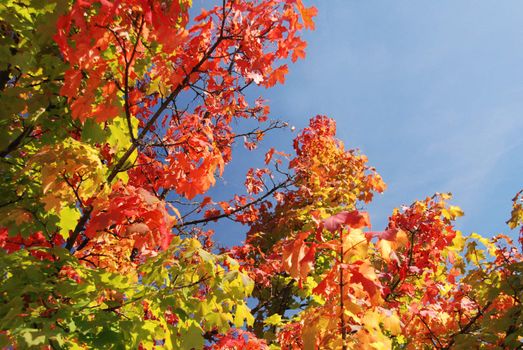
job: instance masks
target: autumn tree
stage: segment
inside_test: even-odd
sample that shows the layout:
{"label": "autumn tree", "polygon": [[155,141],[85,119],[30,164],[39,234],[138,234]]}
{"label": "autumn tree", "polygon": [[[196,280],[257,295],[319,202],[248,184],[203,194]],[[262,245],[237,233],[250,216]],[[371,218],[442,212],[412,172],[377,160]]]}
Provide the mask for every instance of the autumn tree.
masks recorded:
{"label": "autumn tree", "polygon": [[[448,203],[450,195],[438,194],[394,211],[384,231],[373,231],[364,206],[385,189],[383,180],[361,152],[348,149],[336,137],[336,122],[325,116],[315,116],[294,140],[293,155],[272,148],[263,156],[265,167],[246,169],[245,190],[224,201],[212,197],[209,191],[232,158],[232,148],[243,146],[253,151],[268,132],[286,127],[286,123],[270,119],[266,101],[247,97],[246,90],[284,83],[289,63],[305,57],[306,44],[301,37],[303,29],[314,29],[315,8],[304,6],[300,0],[225,0],[189,19],[190,0],[65,1],[9,0],[0,5],[0,106],[3,112],[0,145],[0,170],[4,180],[0,185],[0,346],[19,348],[266,349],[521,348],[522,329],[523,267],[521,250],[506,235],[487,239],[475,234],[465,236],[453,228],[453,221],[464,213]],[[245,226],[247,234],[243,245],[217,249],[209,224],[227,218]],[[518,195],[510,224],[513,228],[521,225],[523,216]]]}
{"label": "autumn tree", "polygon": [[[0,102],[3,109],[1,147],[2,195],[1,244],[1,342],[19,347],[84,348],[150,348],[156,346],[186,349],[213,346],[233,341],[260,348],[265,342],[247,334],[243,327],[251,318],[246,302],[254,283],[228,253],[218,254],[212,248],[211,232],[195,224],[218,219],[215,203],[209,197],[199,201],[193,210],[181,210],[196,197],[206,193],[231,159],[231,148],[240,137],[231,127],[239,120],[251,119],[262,125],[243,134],[251,148],[271,129],[284,127],[279,121],[268,121],[269,110],[262,100],[249,101],[243,92],[250,85],[272,86],[283,82],[288,69],[284,59],[296,60],[304,56],[305,43],[299,36],[304,27],[311,27],[314,10],[305,8],[300,1],[226,1],[188,21],[189,1],[97,1],[7,1],[0,6],[2,40]],[[251,196],[238,196],[229,204],[228,214],[246,222]],[[187,220],[186,213],[201,212],[199,220]]]}
{"label": "autumn tree", "polygon": [[[504,348],[511,349],[521,346],[523,280],[521,247],[516,246],[509,237],[502,235],[487,239],[475,233],[465,236],[453,227],[453,222],[463,214],[460,208],[449,204],[450,194],[437,194],[394,211],[384,231],[372,231],[369,215],[361,210],[362,204],[373,199],[373,193],[382,192],[385,188],[380,176],[367,163],[366,157],[352,150],[345,150],[342,143],[335,138],[335,122],[327,117],[315,117],[294,142],[296,155],[288,164],[292,175],[294,187],[279,194],[273,210],[262,209],[258,221],[251,223],[245,245],[232,249],[256,283],[253,294],[259,300],[252,310],[255,316],[254,331],[260,337],[279,344],[282,349],[397,349]],[[521,226],[521,204],[518,195],[515,199],[511,227]]]}

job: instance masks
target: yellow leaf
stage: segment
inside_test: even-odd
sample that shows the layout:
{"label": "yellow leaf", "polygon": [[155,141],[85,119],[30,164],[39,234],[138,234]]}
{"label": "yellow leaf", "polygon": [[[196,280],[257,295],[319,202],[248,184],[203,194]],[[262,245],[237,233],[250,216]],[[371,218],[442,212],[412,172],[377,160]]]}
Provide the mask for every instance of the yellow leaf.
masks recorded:
{"label": "yellow leaf", "polygon": [[377,350],[389,350],[390,348],[390,344],[387,344],[383,342],[374,342],[369,345],[373,346],[371,347]]}
{"label": "yellow leaf", "polygon": [[237,328],[241,328],[244,324],[244,319],[249,327],[254,323],[254,318],[250,312],[250,310],[246,305],[242,304],[237,304],[234,319],[234,324]]}
{"label": "yellow leaf", "polygon": [[282,323],[282,319],[281,315],[278,314],[274,314],[264,320],[264,323],[267,325],[278,326]]}
{"label": "yellow leaf", "polygon": [[378,243],[378,248],[384,260],[388,262],[390,261],[390,254],[392,250],[392,242],[387,240],[380,240]]}
{"label": "yellow leaf", "polygon": [[159,93],[162,97],[165,97],[169,95],[169,88],[162,82],[160,78],[151,81],[147,89],[147,90],[146,94],[151,95],[155,93]]}
{"label": "yellow leaf", "polygon": [[371,333],[373,333],[379,330],[379,325],[381,316],[379,313],[372,311],[368,311],[364,316],[363,318],[363,322],[362,322],[365,328]]}
{"label": "yellow leaf", "polygon": [[343,235],[343,247],[345,254],[345,259],[351,259],[356,260],[365,259],[368,254],[368,242],[366,237],[360,229],[353,229]]}
{"label": "yellow leaf", "polygon": [[470,236],[470,238],[472,238],[476,239],[482,243],[488,250],[491,255],[495,256],[496,254],[497,249],[495,245],[488,239],[484,237],[483,237],[477,233],[472,233]]}
{"label": "yellow leaf", "polygon": [[58,225],[60,228],[60,234],[64,239],[68,239],[69,235],[69,231],[74,229],[76,227],[77,223],[80,218],[81,214],[77,208],[65,207],[59,212],[60,220]]}
{"label": "yellow leaf", "polygon": [[[89,145],[68,137],[61,143],[57,144],[52,147],[45,147],[38,153],[33,156],[28,163],[27,168],[39,168],[40,172],[40,178],[44,195],[42,201],[47,211],[55,210],[58,213],[64,206],[74,206],[77,201],[77,195],[84,200],[94,197],[99,197],[105,193],[101,186],[105,180],[106,169],[101,162],[99,156],[98,151]],[[71,181],[79,175],[83,179],[79,187]]]}
{"label": "yellow leaf", "polygon": [[355,314],[349,310],[347,309],[345,309],[344,312],[345,315],[349,317],[355,322],[357,323],[361,323],[361,319]]}
{"label": "yellow leaf", "polygon": [[389,331],[394,335],[397,335],[401,333],[401,324],[399,319],[396,314],[392,314],[392,315],[384,317],[383,322],[384,328]]}
{"label": "yellow leaf", "polygon": [[452,246],[450,246],[454,249],[452,250],[461,251],[465,245],[465,240],[461,232],[462,231],[456,231],[456,235],[452,242]]}
{"label": "yellow leaf", "polygon": [[450,220],[454,220],[458,217],[460,217],[464,215],[464,213],[459,206],[450,206],[447,210],[447,208],[442,209],[442,215],[446,218]]}

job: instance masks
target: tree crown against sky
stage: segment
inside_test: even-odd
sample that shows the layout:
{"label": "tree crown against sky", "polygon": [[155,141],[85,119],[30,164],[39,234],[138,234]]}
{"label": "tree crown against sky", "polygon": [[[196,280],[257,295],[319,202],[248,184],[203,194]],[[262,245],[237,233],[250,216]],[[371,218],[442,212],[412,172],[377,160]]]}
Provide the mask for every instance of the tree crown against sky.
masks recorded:
{"label": "tree crown against sky", "polygon": [[[301,0],[225,1],[189,19],[190,1],[23,1],[1,4],[0,106],[3,112],[0,149],[2,177],[0,211],[0,345],[19,348],[272,349],[321,349],[514,348],[522,344],[523,265],[520,245],[501,235],[488,240],[476,234],[464,235],[452,226],[463,211],[448,203],[451,195],[439,193],[393,211],[384,231],[373,230],[364,206],[385,189],[384,181],[361,152],[347,148],[336,136],[336,121],[320,114],[294,137],[292,155],[273,148],[261,155],[256,147],[268,132],[288,127],[284,122],[270,119],[270,111],[264,99],[250,99],[244,92],[258,85],[267,88],[283,83],[292,63],[306,56],[302,31],[314,28],[315,7],[305,7]],[[246,170],[245,190],[224,201],[215,200],[209,192],[232,159],[232,150],[239,143],[264,160],[265,166]],[[246,240],[240,245],[218,249],[207,223],[229,219],[246,226]],[[515,198],[510,226],[521,227],[523,212],[519,193]]]}

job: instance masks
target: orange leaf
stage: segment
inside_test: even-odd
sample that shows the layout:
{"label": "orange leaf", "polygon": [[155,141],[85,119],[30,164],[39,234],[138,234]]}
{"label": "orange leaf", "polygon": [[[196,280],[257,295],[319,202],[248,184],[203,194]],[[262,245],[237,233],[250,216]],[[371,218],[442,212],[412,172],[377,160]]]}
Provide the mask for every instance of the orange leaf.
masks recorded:
{"label": "orange leaf", "polygon": [[314,22],[312,18],[317,15],[318,10],[314,7],[308,7],[308,8],[304,6],[301,0],[297,1],[297,6],[302,18],[304,24],[307,29],[315,30],[315,26]]}
{"label": "orange leaf", "polygon": [[283,249],[283,265],[285,269],[292,277],[300,280],[305,279],[314,266],[316,247],[314,244],[308,244],[304,241],[310,234],[310,232],[303,232],[297,235],[299,236],[293,241],[288,243]]}

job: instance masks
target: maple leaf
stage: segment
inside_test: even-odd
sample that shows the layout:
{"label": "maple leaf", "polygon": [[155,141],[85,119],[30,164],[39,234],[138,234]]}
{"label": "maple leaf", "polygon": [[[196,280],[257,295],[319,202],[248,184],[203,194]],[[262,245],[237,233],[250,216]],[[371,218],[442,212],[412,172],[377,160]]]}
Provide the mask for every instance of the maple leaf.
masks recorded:
{"label": "maple leaf", "polygon": [[275,153],[275,149],[274,148],[270,148],[268,152],[267,152],[265,156],[265,161],[264,159],[266,166],[270,162],[272,158],[274,153]]}
{"label": "maple leaf", "polygon": [[379,284],[377,280],[377,276],[374,269],[370,264],[363,262],[359,263],[350,267],[351,274],[350,281],[353,283],[358,283],[362,285],[364,289],[369,295],[372,299],[378,292]]}
{"label": "maple leaf", "polygon": [[317,15],[318,11],[315,7],[312,7],[306,8],[303,4],[301,0],[297,1],[297,3],[298,9],[302,17],[302,19],[306,28],[310,29],[314,29],[315,27],[314,23],[312,19],[313,17]]}
{"label": "maple leaf", "polygon": [[334,232],[338,230],[344,226],[348,226],[355,229],[363,227],[370,227],[370,222],[368,214],[364,212],[354,211],[343,211],[324,220],[324,226],[328,231]]}
{"label": "maple leaf", "polygon": [[274,70],[268,78],[266,85],[268,87],[274,86],[277,83],[285,84],[285,76],[288,72],[288,65],[284,64]]}
{"label": "maple leaf", "polygon": [[296,239],[287,243],[283,249],[283,266],[292,277],[301,280],[305,279],[314,266],[316,248],[314,244],[308,244],[305,240],[310,234],[310,232],[302,232],[297,235]]}
{"label": "maple leaf", "polygon": [[402,230],[396,230],[388,229],[388,230],[378,233],[377,236],[379,239],[377,243],[377,246],[382,256],[386,261],[395,260],[399,262],[397,255],[396,256],[395,251],[399,249],[407,246],[408,242],[408,237],[406,233]]}

